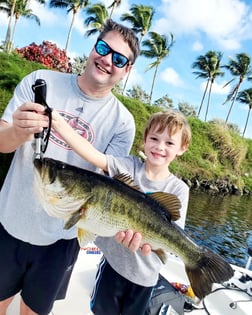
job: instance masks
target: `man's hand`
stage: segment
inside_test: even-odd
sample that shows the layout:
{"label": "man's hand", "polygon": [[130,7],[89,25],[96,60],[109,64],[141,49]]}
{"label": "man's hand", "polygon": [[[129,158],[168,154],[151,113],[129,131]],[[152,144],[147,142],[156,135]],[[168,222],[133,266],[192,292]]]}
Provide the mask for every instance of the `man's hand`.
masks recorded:
{"label": "man's hand", "polygon": [[35,133],[39,133],[44,129],[42,128],[48,127],[48,118],[44,113],[44,106],[34,103],[23,103],[13,114],[13,126],[17,135],[23,137],[33,136]]}
{"label": "man's hand", "polygon": [[32,140],[34,138],[34,134],[41,132],[44,128],[48,127],[48,117],[44,113],[44,106],[36,103],[24,103],[14,112],[12,117],[13,119],[12,123],[7,122],[3,120],[0,120],[0,152],[7,153],[15,151],[17,147],[23,144],[24,142]]}
{"label": "man's hand", "polygon": [[115,241],[116,239],[117,243],[120,243],[131,251],[134,252],[141,248],[141,251],[144,256],[147,256],[151,251],[151,246],[148,244],[144,244],[141,246],[142,239],[142,235],[140,233],[136,232],[135,233],[131,230],[128,230],[124,232],[118,232],[115,237]]}

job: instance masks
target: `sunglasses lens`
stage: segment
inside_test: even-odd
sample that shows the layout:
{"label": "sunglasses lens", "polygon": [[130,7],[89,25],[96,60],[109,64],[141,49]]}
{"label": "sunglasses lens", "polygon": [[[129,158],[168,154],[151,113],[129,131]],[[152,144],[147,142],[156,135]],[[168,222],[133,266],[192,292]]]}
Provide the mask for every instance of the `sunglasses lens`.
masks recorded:
{"label": "sunglasses lens", "polygon": [[113,52],[112,61],[115,66],[121,68],[125,66],[128,62],[128,59],[124,56],[116,52]]}
{"label": "sunglasses lens", "polygon": [[96,51],[99,55],[104,56],[108,55],[111,51],[110,47],[103,41],[100,40],[96,43],[95,48]]}
{"label": "sunglasses lens", "polygon": [[102,56],[105,56],[112,52],[112,61],[115,66],[119,68],[121,68],[125,66],[129,61],[125,56],[111,49],[107,43],[102,40],[98,40],[95,46],[95,49],[98,54]]}

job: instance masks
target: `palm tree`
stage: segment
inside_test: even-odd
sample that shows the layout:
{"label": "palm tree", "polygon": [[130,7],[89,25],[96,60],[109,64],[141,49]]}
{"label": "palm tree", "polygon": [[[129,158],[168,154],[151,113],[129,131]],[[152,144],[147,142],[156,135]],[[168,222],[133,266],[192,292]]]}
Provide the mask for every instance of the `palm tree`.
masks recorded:
{"label": "palm tree", "polygon": [[86,32],[86,36],[89,36],[102,31],[104,25],[109,16],[109,14],[104,4],[100,3],[99,3],[91,5],[87,8],[86,13],[87,15],[91,15],[86,19],[85,19],[84,23],[87,27],[91,27],[91,29],[87,31]]}
{"label": "palm tree", "polygon": [[[8,25],[6,34],[5,39],[4,46],[5,50],[9,53],[11,51],[12,45],[11,40],[11,36],[13,39],[13,31],[11,30],[12,24],[12,20],[15,14],[15,9],[17,1],[18,0],[5,0],[0,2],[0,11],[6,13],[9,17]],[[37,0],[39,3],[44,4],[45,2],[45,0]],[[27,3],[28,5],[28,0]]]}
{"label": "palm tree", "polygon": [[174,43],[174,38],[172,33],[170,33],[170,38],[164,35],[161,35],[155,32],[149,32],[150,39],[147,39],[142,42],[143,46],[149,48],[146,50],[141,50],[140,54],[146,57],[147,58],[156,58],[156,61],[155,61],[149,65],[146,71],[150,70],[151,68],[155,67],[151,90],[149,98],[149,103],[151,104],[152,95],[155,81],[159,65],[163,59],[169,56],[170,50]]}
{"label": "palm tree", "polygon": [[[153,7],[149,6],[139,5],[133,4],[129,11],[132,13],[124,13],[121,18],[122,21],[126,21],[133,25],[132,29],[137,33],[141,33],[140,39],[140,43],[141,43],[144,36],[146,35],[150,28],[152,23],[152,19],[154,14],[154,10]],[[125,81],[122,93],[124,94],[129,77],[130,73],[130,71],[129,71]]]}
{"label": "palm tree", "polygon": [[113,13],[116,7],[119,7],[122,1],[123,0],[114,0],[110,6],[109,5],[108,9],[112,8],[111,9],[110,13],[109,18],[112,18]]}
{"label": "palm tree", "polygon": [[11,45],[11,49],[13,47],[14,43],[14,37],[16,29],[16,26],[18,21],[21,16],[30,19],[34,19],[37,24],[40,25],[40,20],[37,15],[33,14],[31,9],[28,9],[27,6],[29,2],[29,0],[16,0],[16,4],[14,12],[14,16],[15,18],[13,27],[12,36],[10,41]]}
{"label": "palm tree", "polygon": [[192,72],[197,75],[196,79],[198,78],[202,78],[207,80],[207,83],[204,91],[199,110],[197,116],[199,117],[202,107],[207,91],[208,89],[208,96],[207,107],[205,115],[205,121],[207,120],[207,116],[209,108],[212,88],[214,82],[216,77],[219,76],[224,76],[224,72],[220,71],[221,65],[221,61],[223,54],[224,53],[213,51],[209,51],[204,55],[200,55],[197,59],[192,65],[193,69],[194,68],[200,69],[197,71]]}
{"label": "palm tree", "polygon": [[11,1],[7,0],[5,1],[1,1],[0,6],[0,11],[3,12],[7,13],[9,17],[8,25],[5,39],[4,46],[5,50],[8,52],[10,52],[10,46],[11,31],[12,19],[13,17],[16,4],[16,0]]}
{"label": "palm tree", "polygon": [[84,9],[89,3],[89,0],[50,0],[49,5],[50,8],[62,8],[67,9],[67,13],[71,12],[72,10],[72,18],[69,30],[65,47],[65,52],[67,52],[67,51],[71,37],[72,31],[76,16],[79,11]]}
{"label": "palm tree", "polygon": [[[232,100],[225,122],[226,123],[227,123],[234,104],[236,100],[238,92],[242,83],[246,78],[249,82],[250,81],[252,80],[252,70],[250,65],[251,61],[250,56],[245,53],[240,53],[236,55],[237,60],[235,60],[231,58],[230,59],[228,64],[223,66],[225,68],[229,70],[234,77],[238,77],[238,82],[234,87],[223,104],[227,103],[228,101]],[[226,86],[235,80],[235,78],[233,78],[224,86]]]}
{"label": "palm tree", "polygon": [[252,88],[251,88],[238,92],[236,100],[240,102],[240,103],[247,104],[249,108],[248,107],[248,112],[245,125],[242,136],[244,137],[247,127],[250,115],[250,114],[252,107]]}

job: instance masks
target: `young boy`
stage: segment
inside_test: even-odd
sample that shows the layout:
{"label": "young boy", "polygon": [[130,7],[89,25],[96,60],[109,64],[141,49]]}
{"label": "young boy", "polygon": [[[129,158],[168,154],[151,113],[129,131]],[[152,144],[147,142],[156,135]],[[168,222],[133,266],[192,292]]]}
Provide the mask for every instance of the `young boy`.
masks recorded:
{"label": "young boy", "polygon": [[[100,168],[111,176],[122,173],[129,174],[134,180],[134,184],[139,186],[142,191],[146,193],[161,191],[176,194],[182,203],[180,218],[176,223],[184,228],[189,195],[189,189],[187,185],[169,171],[169,165],[177,156],[181,156],[188,148],[191,140],[191,132],[190,127],[183,114],[177,111],[169,110],[153,114],[148,121],[144,134],[144,152],[147,158],[143,163],[137,156],[116,157],[104,154],[95,149],[90,143],[75,132],[57,112],[53,111],[53,127],[73,149],[79,155],[89,162]],[[152,291],[157,282],[162,263],[154,252],[144,257],[140,250],[134,253],[117,243],[114,238],[97,237],[95,242],[104,254],[97,273],[96,282],[91,299],[91,309],[95,315],[130,315],[135,314],[140,315],[144,314],[147,305],[151,296]]]}

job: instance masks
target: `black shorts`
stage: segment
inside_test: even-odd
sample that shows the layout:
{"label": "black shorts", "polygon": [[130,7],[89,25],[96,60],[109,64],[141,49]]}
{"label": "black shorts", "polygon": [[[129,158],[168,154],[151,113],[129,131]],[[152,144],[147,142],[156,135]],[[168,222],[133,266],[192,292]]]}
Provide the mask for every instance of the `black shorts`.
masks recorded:
{"label": "black shorts", "polygon": [[77,239],[65,240],[60,240],[53,244],[46,246],[36,246],[19,240],[8,234],[0,223],[0,251],[1,255],[0,264],[0,300],[4,300],[20,292],[23,300],[33,311],[41,315],[47,315],[52,309],[54,301],[65,298],[67,288],[73,268],[78,256],[79,250],[79,245]]}
{"label": "black shorts", "polygon": [[90,307],[92,311],[95,315],[143,315],[151,297],[153,287],[144,287],[133,283],[123,277],[114,270],[109,264],[103,256],[99,266],[96,277],[96,281],[94,289],[91,298]]}

